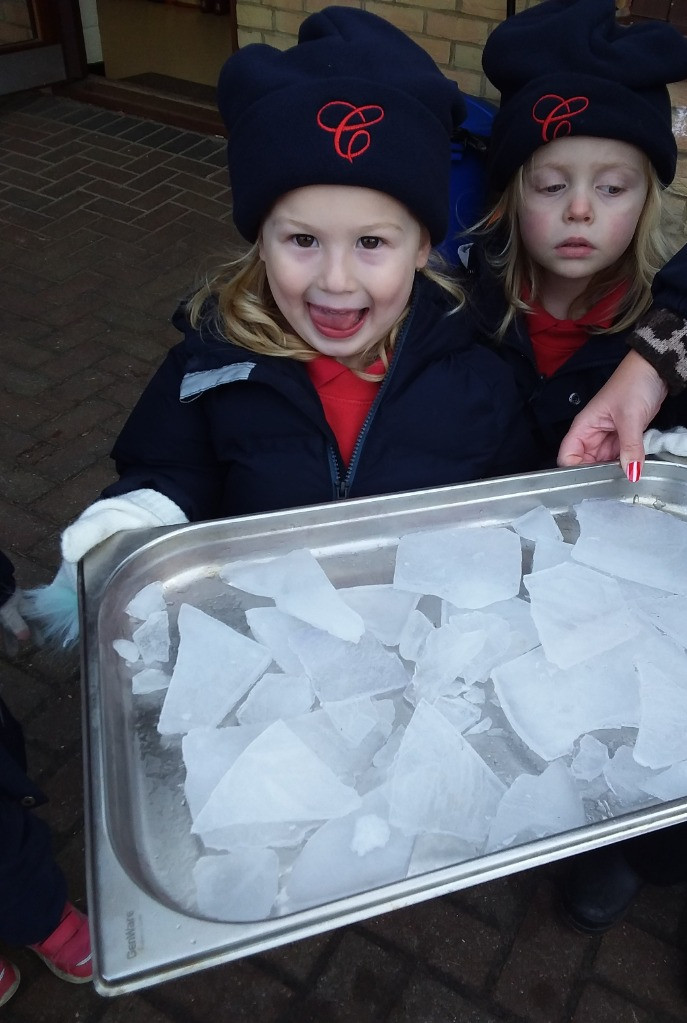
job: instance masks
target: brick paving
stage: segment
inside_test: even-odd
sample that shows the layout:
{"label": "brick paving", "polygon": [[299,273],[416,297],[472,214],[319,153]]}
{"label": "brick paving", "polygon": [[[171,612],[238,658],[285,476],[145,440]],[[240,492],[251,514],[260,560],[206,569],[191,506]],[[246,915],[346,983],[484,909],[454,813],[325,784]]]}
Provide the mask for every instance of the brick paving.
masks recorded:
{"label": "brick paving", "polygon": [[[114,477],[107,453],[133,401],[176,336],[168,321],[174,306],[207,262],[232,242],[222,140],[108,112],[70,100],[36,92],[0,102],[0,544],[12,555],[22,586],[48,582],[58,564],[57,538],[62,528]],[[8,950],[22,970],[22,986],[2,1017],[17,1023],[207,1023],[576,1023],[676,1023],[687,1020],[687,886],[645,889],[625,921],[602,938],[580,937],[560,922],[555,908],[559,864],[531,870],[112,1000],[58,981],[26,950]],[[3,696],[25,724],[32,773],[51,798],[42,814],[51,822],[57,854],[77,905],[85,907],[79,672],[76,656],[34,649],[0,665]]]}

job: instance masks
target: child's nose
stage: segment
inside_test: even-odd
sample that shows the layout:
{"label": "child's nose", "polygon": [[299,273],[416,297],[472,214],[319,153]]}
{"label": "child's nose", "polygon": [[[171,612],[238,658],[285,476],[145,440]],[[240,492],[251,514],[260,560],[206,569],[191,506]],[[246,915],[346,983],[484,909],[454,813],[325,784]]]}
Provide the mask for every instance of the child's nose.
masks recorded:
{"label": "child's nose", "polygon": [[566,209],[566,219],[571,222],[581,221],[582,222],[590,222],[593,218],[593,207],[589,197],[585,192],[578,192],[570,196]]}
{"label": "child's nose", "polygon": [[341,252],[334,251],[325,254],[321,264],[320,285],[324,290],[335,293],[350,290],[352,283],[350,260]]}

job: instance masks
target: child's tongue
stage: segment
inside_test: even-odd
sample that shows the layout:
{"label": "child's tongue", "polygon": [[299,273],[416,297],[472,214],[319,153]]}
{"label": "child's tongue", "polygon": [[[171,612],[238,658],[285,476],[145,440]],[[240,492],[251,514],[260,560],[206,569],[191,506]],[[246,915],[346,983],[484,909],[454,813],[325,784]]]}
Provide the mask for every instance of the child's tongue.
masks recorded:
{"label": "child's tongue", "polygon": [[353,329],[361,319],[361,311],[357,309],[338,310],[320,306],[310,305],[310,313],[313,323],[317,329],[329,331],[341,331],[345,332]]}

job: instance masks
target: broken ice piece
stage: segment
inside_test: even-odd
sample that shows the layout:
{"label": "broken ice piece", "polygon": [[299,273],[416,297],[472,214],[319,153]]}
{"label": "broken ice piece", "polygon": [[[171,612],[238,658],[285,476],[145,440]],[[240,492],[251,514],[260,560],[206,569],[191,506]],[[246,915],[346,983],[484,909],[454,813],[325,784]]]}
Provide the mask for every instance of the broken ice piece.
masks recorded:
{"label": "broken ice piece", "polygon": [[687,594],[687,523],[673,515],[644,505],[613,500],[588,499],[573,507],[580,525],[580,535],[574,547],[573,558],[577,561],[592,565],[598,570],[674,593]]}
{"label": "broken ice piece", "polygon": [[401,635],[410,612],[414,609],[420,598],[418,594],[409,593],[396,589],[390,584],[376,584],[342,588],[337,591],[347,604],[360,615],[364,622],[366,629],[370,632],[386,646],[395,646],[399,643]]}
{"label": "broken ice piece", "polygon": [[571,774],[580,781],[591,781],[601,775],[609,760],[609,752],[607,746],[592,736],[586,734],[581,737],[578,750],[573,757],[571,764]]}
{"label": "broken ice piece", "polygon": [[317,822],[349,813],[360,805],[360,798],[353,788],[342,783],[333,773],[283,721],[277,721],[261,732],[239,756],[217,785],[193,823],[192,831],[200,835],[206,843],[213,844],[213,834],[231,826],[269,823],[288,824],[298,822]]}
{"label": "broken ice piece", "polygon": [[132,676],[132,693],[136,695],[144,695],[164,689],[168,687],[170,680],[170,675],[158,668],[146,668]]}
{"label": "broken ice piece", "polygon": [[360,808],[349,815],[331,820],[318,829],[306,842],[287,879],[284,890],[284,909],[288,912],[323,903],[404,879],[409,864],[414,838],[403,834],[388,824],[388,804],[377,789],[364,795]]}
{"label": "broken ice piece", "polygon": [[543,540],[556,541],[562,541],[562,535],[554,517],[550,510],[540,505],[510,522],[512,527],[525,539],[538,543]]}
{"label": "broken ice piece", "polygon": [[268,917],[278,892],[279,860],[274,850],[263,848],[247,848],[220,854],[201,857],[193,867],[193,877],[196,887],[198,910],[212,919],[230,922],[243,922],[261,920]]}
{"label": "broken ice piece", "polygon": [[524,584],[530,595],[532,616],[536,624],[547,659],[561,668],[568,668],[634,637],[638,629],[637,619],[627,604],[616,580],[585,566],[571,562],[525,576]]}
{"label": "broken ice piece", "polygon": [[311,680],[316,694],[322,703],[344,700],[357,696],[370,696],[404,688],[408,681],[408,675],[402,663],[396,654],[385,647],[373,636],[366,632],[358,643],[347,642],[321,630],[305,626],[299,631],[294,633],[290,640],[291,647],[298,657],[304,670]]}
{"label": "broken ice piece", "polygon": [[240,754],[256,737],[263,730],[262,726],[245,725],[219,728],[197,728],[191,730],[182,737],[182,752],[186,773],[184,792],[191,815],[195,819],[216,786]]}
{"label": "broken ice piece", "polygon": [[638,651],[636,661],[640,684],[641,717],[633,757],[638,763],[651,768],[664,768],[687,758],[687,654],[665,637],[652,638],[645,648]]}
{"label": "broken ice piece", "polygon": [[400,634],[398,647],[400,656],[406,660],[415,661],[420,657],[429,636],[434,629],[432,622],[419,609],[412,609]]}
{"label": "broken ice piece", "polygon": [[189,604],[181,604],[178,617],[179,639],[178,654],[158,723],[158,731],[162,734],[176,734],[188,732],[191,728],[218,725],[271,663],[271,654],[258,643]]}
{"label": "broken ice piece", "polygon": [[550,764],[541,775],[523,774],[516,778],[501,800],[490,828],[487,848],[489,852],[526,841],[567,831],[584,825],[586,821],[583,803],[563,762],[558,760]]}
{"label": "broken ice piece", "polygon": [[146,619],[133,633],[132,638],[138,649],[143,662],[147,665],[158,663],[166,663],[169,658],[170,643],[169,622],[167,609],[152,612]]}
{"label": "broken ice piece", "polygon": [[288,675],[299,675],[302,671],[302,665],[290,646],[289,639],[295,632],[303,628],[303,621],[272,607],[256,607],[246,609],[246,620],[255,639],[270,651],[275,662]]}
{"label": "broken ice piece", "polygon": [[541,540],[537,542],[534,550],[532,562],[532,572],[536,572],[544,570],[566,562],[571,560],[573,548],[572,544],[556,540]]}
{"label": "broken ice piece", "polygon": [[237,720],[242,724],[261,722],[269,723],[278,719],[287,719],[311,710],[315,697],[310,681],[304,674],[288,675],[280,673],[265,673],[255,684],[242,704],[237,711]]}
{"label": "broken ice piece", "polygon": [[140,652],[138,646],[133,641],[125,639],[117,639],[111,644],[120,657],[130,663],[134,663],[140,659]]}
{"label": "broken ice piece", "polygon": [[667,769],[647,780],[642,780],[641,785],[647,793],[665,801],[669,801],[687,796],[687,761],[681,761]]}
{"label": "broken ice piece", "polygon": [[380,722],[379,716],[369,696],[347,700],[323,703],[323,708],[330,718],[333,724],[346,740],[353,745],[359,745],[363,740]]}
{"label": "broken ice piece", "polygon": [[628,807],[633,806],[642,801],[647,790],[646,786],[655,775],[651,769],[638,763],[633,754],[632,746],[622,745],[616,751],[604,768],[603,774],[608,786],[616,796],[621,803]]}
{"label": "broken ice piece", "polygon": [[518,534],[504,527],[483,527],[475,529],[460,527],[459,526],[407,534],[400,538],[397,551],[393,584],[397,588],[416,593],[431,594],[444,598],[459,608],[477,609],[513,596],[519,592],[522,568],[521,540]]}
{"label": "broken ice piece", "polygon": [[341,639],[356,643],[366,629],[362,617],[343,601],[312,553],[305,548],[259,563],[227,564],[220,572],[220,578],[226,583],[246,592],[274,599],[277,608],[317,628],[327,631]]}
{"label": "broken ice piece", "polygon": [[129,616],[144,620],[155,612],[166,610],[163,586],[161,582],[153,582],[140,589],[126,606],[125,611]]}
{"label": "broken ice piece", "polygon": [[435,706],[423,700],[415,711],[405,731],[391,772],[390,795],[390,823],[407,834],[421,834],[428,831],[457,836],[469,842],[481,843],[486,837],[490,821],[505,789],[504,785],[471,746]]}
{"label": "broken ice piece", "polygon": [[538,647],[495,669],[493,673],[493,681],[496,694],[512,728],[533,751],[546,760],[553,760],[570,752],[576,739],[582,734],[603,728],[636,727],[639,722],[639,687],[634,665],[635,647],[630,643],[568,669],[559,669],[545,657],[542,648]]}

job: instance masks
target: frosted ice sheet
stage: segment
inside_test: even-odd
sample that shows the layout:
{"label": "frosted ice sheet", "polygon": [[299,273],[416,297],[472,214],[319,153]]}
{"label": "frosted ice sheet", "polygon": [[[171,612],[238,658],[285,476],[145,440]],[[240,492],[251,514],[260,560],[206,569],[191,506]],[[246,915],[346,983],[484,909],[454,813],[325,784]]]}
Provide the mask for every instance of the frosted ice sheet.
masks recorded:
{"label": "frosted ice sheet", "polygon": [[186,772],[184,791],[191,815],[195,818],[218,783],[241,753],[264,728],[250,725],[219,728],[194,728],[182,737],[182,754]]}
{"label": "frosted ice sheet", "polygon": [[609,761],[609,754],[608,747],[593,736],[586,734],[581,737],[578,749],[571,762],[571,770],[573,777],[581,781],[590,781],[596,778],[603,772]]}
{"label": "frosted ice sheet", "polygon": [[538,630],[547,659],[562,668],[568,668],[612,648],[633,637],[638,627],[637,618],[625,600],[617,581],[587,567],[571,562],[525,576],[524,584],[530,596],[532,615]]}
{"label": "frosted ice sheet", "polygon": [[669,801],[687,796],[687,761],[682,761],[673,765],[667,769],[642,782],[642,785],[647,793],[663,801]]}
{"label": "frosted ice sheet", "polygon": [[136,695],[142,695],[147,694],[165,689],[169,686],[170,679],[170,675],[158,668],[146,668],[133,675],[132,680],[132,692]]}
{"label": "frosted ice sheet", "polygon": [[654,768],[664,768],[687,758],[687,653],[664,637],[651,640],[637,655],[637,666],[640,682],[641,716],[634,752],[634,756],[638,763]]}
{"label": "frosted ice sheet", "polygon": [[165,663],[169,660],[170,643],[169,619],[167,610],[153,611],[142,624],[134,630],[132,638],[138,649],[144,664],[149,665]]}
{"label": "frosted ice sheet", "polygon": [[258,643],[189,604],[181,604],[178,617],[179,639],[178,654],[158,723],[158,731],[162,734],[180,734],[196,727],[218,725],[271,663],[271,654]]}
{"label": "frosted ice sheet", "polygon": [[323,708],[328,715],[334,726],[351,745],[358,746],[376,728],[380,727],[389,735],[394,715],[393,706],[389,701],[374,702],[368,696],[349,700],[324,703]]}
{"label": "frosted ice sheet", "polygon": [[310,550],[300,549],[262,563],[228,564],[220,572],[220,578],[225,582],[246,592],[274,599],[276,608],[297,618],[316,628],[325,630],[343,640],[355,643],[361,638],[365,627],[362,618],[340,596]]}
{"label": "frosted ice sheet", "polygon": [[418,594],[409,593],[396,589],[390,584],[376,584],[342,588],[338,591],[343,600],[362,617],[367,630],[386,646],[395,646],[399,643],[401,634],[409,615],[420,599]]}
{"label": "frosted ice sheet", "polygon": [[683,595],[665,595],[651,601],[645,599],[640,606],[638,613],[641,619],[650,624],[682,647],[687,647],[687,598]]}
{"label": "frosted ice sheet", "polygon": [[240,724],[262,722],[269,723],[281,718],[286,719],[310,711],[315,699],[310,680],[304,675],[288,675],[281,673],[265,673],[255,684],[235,714]]}
{"label": "frosted ice sheet", "polygon": [[402,880],[406,874],[413,846],[413,837],[405,835],[388,823],[388,804],[378,790],[365,795],[358,810],[344,817],[329,821],[316,831],[307,841],[288,876],[280,903],[285,913],[327,902],[382,885]]}
{"label": "frosted ice sheet", "polygon": [[390,780],[390,823],[409,834],[432,832],[454,835],[466,841],[478,843],[486,838],[490,820],[503,793],[504,786],[453,725],[432,705],[424,701],[419,704],[406,729],[397,754]]}
{"label": "frosted ice sheet", "polygon": [[536,545],[533,553],[532,564],[532,572],[537,572],[570,561],[572,555],[573,545],[562,541],[550,540],[540,540]]}
{"label": "frosted ice sheet", "polygon": [[639,725],[639,685],[634,665],[634,644],[624,644],[605,654],[585,661],[569,669],[559,669],[545,658],[542,648],[538,647],[495,669],[493,679],[495,691],[512,728],[530,748],[545,760],[553,760],[571,751],[575,740],[584,733],[600,729]]}
{"label": "frosted ice sheet", "polygon": [[198,909],[212,918],[224,921],[241,922],[261,920],[268,917],[277,895],[279,879],[279,858],[273,850],[262,848],[247,848],[215,855],[207,855],[200,858],[193,867],[193,878],[196,886]]}
{"label": "frosted ice sheet", "polygon": [[140,660],[140,652],[138,646],[131,640],[121,638],[113,641],[112,646],[121,658],[132,664]]}
{"label": "frosted ice sheet", "polygon": [[642,505],[611,500],[586,500],[573,507],[580,526],[580,535],[573,552],[573,559],[586,563],[601,571],[675,593],[687,594],[687,523],[668,513]]}
{"label": "frosted ice sheet", "polygon": [[487,605],[516,595],[520,587],[522,561],[521,542],[518,534],[504,527],[484,527],[476,529],[451,528],[407,534],[401,537],[398,546],[393,585],[399,589],[442,597],[459,608],[479,609]]}
{"label": "frosted ice sheet", "polygon": [[656,774],[651,769],[638,763],[634,756],[632,747],[628,745],[622,745],[615,752],[613,756],[605,766],[603,772],[607,784],[623,807],[628,809],[639,804],[648,802],[644,797],[647,790],[646,786]]}
{"label": "frosted ice sheet", "polygon": [[244,827],[266,824],[286,825],[319,822],[334,817],[343,816],[360,807],[360,798],[353,788],[342,783],[332,772],[298,737],[284,722],[278,721],[263,730],[240,755],[219,782],[194,820],[192,831],[200,835],[207,846],[220,847]]}
{"label": "frosted ice sheet", "polygon": [[152,614],[166,609],[163,584],[157,580],[147,585],[137,592],[127,605],[125,611],[129,616],[144,620]]}
{"label": "frosted ice sheet", "polygon": [[554,517],[550,510],[543,506],[538,506],[523,515],[513,520],[511,524],[515,531],[528,540],[538,543],[542,541],[562,541],[562,534]]}
{"label": "frosted ice sheet", "polygon": [[395,652],[388,650],[373,636],[367,632],[357,643],[347,642],[321,630],[306,627],[293,633],[289,641],[292,649],[299,659],[302,668],[311,680],[315,692],[322,703],[344,700],[357,696],[378,694],[404,688],[408,681],[408,674],[403,664]]}
{"label": "frosted ice sheet", "polygon": [[539,775],[523,774],[516,778],[502,798],[490,827],[487,848],[489,852],[516,844],[583,826],[586,822],[584,806],[565,765],[558,759],[552,763]]}
{"label": "frosted ice sheet", "polygon": [[417,661],[421,655],[428,637],[435,627],[425,614],[417,609],[413,609],[410,613],[402,630],[399,639],[398,649],[401,657],[411,661]]}
{"label": "frosted ice sheet", "polygon": [[293,634],[303,628],[303,621],[272,607],[255,607],[246,610],[246,620],[255,639],[270,651],[275,662],[288,675],[298,675],[302,673],[302,664],[292,649],[289,640]]}

